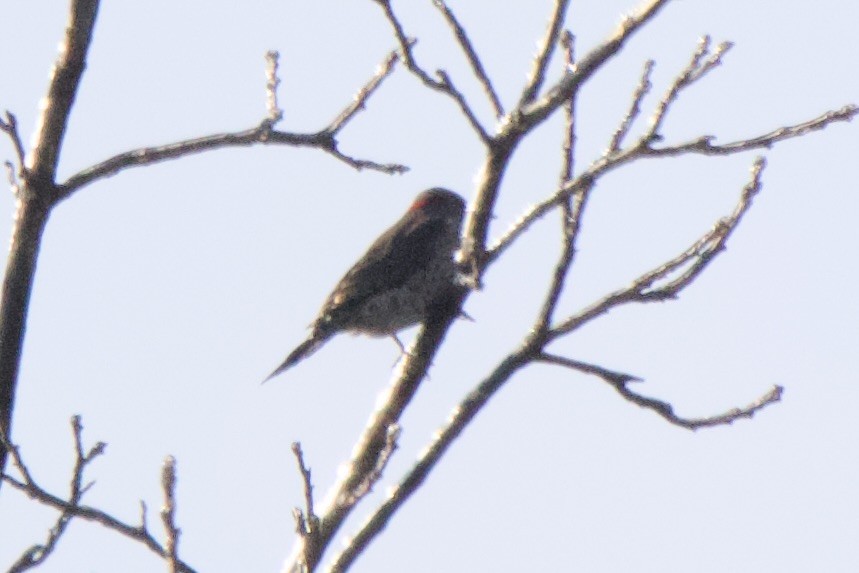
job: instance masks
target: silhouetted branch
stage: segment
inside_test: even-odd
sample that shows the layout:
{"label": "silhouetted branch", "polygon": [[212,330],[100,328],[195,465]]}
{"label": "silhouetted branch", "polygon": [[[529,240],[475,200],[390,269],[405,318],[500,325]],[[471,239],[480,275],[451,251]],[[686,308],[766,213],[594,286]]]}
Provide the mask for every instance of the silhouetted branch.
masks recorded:
{"label": "silhouetted branch", "polygon": [[25,152],[21,138],[18,130],[17,117],[12,113],[6,110],[5,115],[5,120],[0,117],[0,131],[6,133],[10,140],[15,151],[20,172],[25,169]]}
{"label": "silhouetted branch", "polygon": [[478,55],[475,51],[469,38],[466,32],[457,19],[454,13],[443,0],[433,0],[433,4],[440,10],[454,34],[470,65],[475,76],[481,85],[494,110],[496,118],[501,118],[504,114],[504,108],[494,88],[490,79],[487,75]]}
{"label": "silhouetted branch", "polygon": [[638,394],[629,389],[628,382],[641,382],[642,379],[631,375],[612,371],[599,366],[543,352],[537,359],[542,362],[559,365],[588,374],[596,375],[611,385],[625,399],[646,409],[654,411],[667,421],[674,425],[692,430],[720,425],[729,425],[741,418],[751,418],[758,411],[773,403],[780,401],[783,391],[782,386],[775,386],[770,390],[745,408],[735,408],[718,415],[700,418],[684,418],[676,415],[672,405],[667,402]]}
{"label": "silhouetted branch", "polygon": [[490,137],[478,119],[464,96],[453,84],[448,74],[443,70],[437,70],[438,81],[430,76],[417,62],[414,57],[413,48],[416,41],[407,37],[401,23],[395,14],[389,0],[373,0],[377,4],[381,6],[399,44],[403,62],[407,69],[417,76],[426,87],[445,94],[453,99],[458,105],[471,126],[482,142],[486,144],[490,141]]}
{"label": "silhouetted branch", "polygon": [[345,571],[354,560],[385,527],[393,515],[419,488],[446,451],[477,414],[512,375],[529,361],[528,355],[532,354],[531,342],[526,342],[502,361],[488,377],[484,380],[454,408],[445,424],[437,431],[428,446],[422,450],[415,465],[408,471],[398,485],[389,489],[386,499],[365,521],[356,533],[348,541],[346,546],[335,558],[329,570],[332,573]]}
{"label": "silhouetted branch", "polygon": [[714,155],[730,155],[760,149],[768,149],[777,143],[823,129],[831,124],[842,121],[851,121],[859,112],[856,105],[849,105],[840,109],[827,112],[811,120],[794,125],[782,127],[762,135],[725,144],[715,144],[713,136],[703,136],[685,143],[656,148],[651,146],[652,141],[643,136],[637,143],[626,149],[613,153],[608,153],[597,160],[581,174],[572,180],[563,188],[544,200],[530,207],[491,245],[485,256],[487,266],[499,258],[522,234],[547,213],[560,206],[566,198],[586,187],[593,185],[594,181],[606,173],[628,163],[648,158],[689,154]]}
{"label": "silhouetted branch", "polygon": [[[534,328],[537,332],[544,332],[548,329],[561,294],[570,268],[575,257],[576,245],[582,219],[591,187],[586,187],[581,189],[571,197],[567,197],[562,203],[561,226],[563,241],[561,253],[555,267],[549,290]],[[573,177],[576,135],[576,111],[577,91],[571,97],[564,109],[565,115],[565,133],[562,146],[562,164],[559,188],[564,188]],[[574,64],[574,38],[570,32],[566,32],[563,37],[563,43],[565,50],[565,63],[568,68]]]}
{"label": "silhouetted branch", "polygon": [[[295,133],[273,130],[272,110],[280,111],[276,108],[276,99],[272,101],[272,86],[276,86],[279,80],[272,82],[270,76],[267,82],[267,92],[269,96],[269,116],[256,127],[243,131],[217,134],[177,142],[160,146],[141,148],[119,154],[75,174],[59,187],[60,199],[65,199],[77,190],[102,178],[112,176],[128,168],[148,165],[170,159],[174,159],[215,149],[263,144],[280,144],[298,147],[308,147],[321,149],[356,169],[370,169],[392,174],[406,172],[408,168],[399,164],[382,164],[349,156],[340,151],[336,136],[360,110],[364,108],[368,99],[393,70],[397,57],[391,53],[371,79],[327,128],[315,133]],[[268,68],[270,74],[277,70],[272,65],[270,56]]]}
{"label": "silhouetted branch", "polygon": [[424,325],[416,339],[395,370],[392,382],[385,395],[379,399],[380,406],[374,411],[364,431],[354,448],[348,468],[329,491],[319,515],[320,523],[318,540],[319,546],[318,552],[310,555],[316,561],[308,559],[307,538],[300,536],[283,570],[296,573],[315,570],[318,560],[357,503],[381,477],[382,472],[395,448],[399,430],[398,421],[416,393],[420,383],[426,374],[430,361],[441,344],[451,323],[456,319],[464,292],[460,292],[449,300],[447,305],[439,308],[435,317]]}
{"label": "silhouetted branch", "polygon": [[[547,68],[560,37],[567,9],[569,4],[569,0],[555,0],[554,8],[549,20],[546,32],[539,46],[523,92],[518,105],[520,108],[526,104],[533,102],[545,82],[545,76]],[[572,70],[572,61],[569,66],[564,72]]]}
{"label": "silhouetted branch", "polygon": [[366,107],[367,100],[379,87],[386,78],[393,72],[395,65],[399,59],[397,52],[393,50],[378,67],[374,75],[356,94],[353,98],[353,102],[345,108],[329,126],[324,131],[333,135],[337,135],[355,115]]}
{"label": "silhouetted branch", "polygon": [[612,137],[609,145],[606,151],[607,155],[619,151],[634,122],[640,114],[641,110],[641,103],[652,87],[652,84],[650,80],[655,63],[654,60],[648,60],[645,64],[638,85],[634,91],[630,107]]}
{"label": "silhouetted branch", "polygon": [[165,460],[162,470],[161,484],[164,495],[164,505],[161,512],[162,520],[167,537],[164,549],[170,573],[177,573],[181,570],[178,555],[178,543],[180,532],[175,522],[176,504],[175,492],[176,482],[176,459],[169,455]]}
{"label": "silhouetted branch", "polygon": [[[59,54],[53,66],[46,95],[41,106],[41,111],[29,157],[25,155],[19,136],[15,145],[18,158],[27,158],[19,169],[22,180],[15,190],[17,199],[11,245],[8,254],[0,299],[0,431],[11,443],[12,437],[11,424],[27,317],[34,276],[42,235],[51,205],[55,202],[57,194],[55,179],[60,149],[74,99],[82,76],[99,6],[98,0],[71,0],[67,25]],[[0,451],[0,474],[6,469],[7,452],[4,447]],[[6,122],[8,129],[16,133],[14,116],[8,113]]]}
{"label": "silhouetted branch", "polygon": [[486,250],[489,225],[497,198],[503,173],[515,149],[524,137],[565,104],[577,89],[611,58],[618,54],[623,45],[646,23],[652,19],[670,0],[649,0],[634,14],[625,18],[615,33],[582,58],[577,60],[575,66],[565,72],[560,80],[541,97],[518,107],[506,115],[502,124],[497,126],[496,133],[488,144],[489,152],[478,177],[476,197],[466,219],[462,252],[462,257],[474,271],[469,281],[476,286],[480,286],[482,273],[491,261],[491,256]]}
{"label": "silhouetted branch", "polygon": [[647,302],[673,299],[696,278],[724,248],[725,244],[750,206],[753,198],[761,189],[761,175],[766,161],[762,158],[757,158],[751,169],[751,180],[744,188],[740,199],[731,215],[716,222],[711,230],[705,233],[687,249],[675,257],[638,277],[626,287],[611,293],[572,316],[562,321],[548,331],[547,336],[549,341],[574,331],[597,317],[620,305],[636,302]]}
{"label": "silhouetted branch", "polygon": [[[54,526],[49,530],[45,543],[34,545],[25,551],[21,556],[9,569],[10,573],[18,573],[35,567],[41,564],[51,555],[73,517],[69,510],[65,509],[59,515]],[[82,497],[92,484],[82,485],[83,473],[86,465],[104,452],[105,444],[101,442],[97,443],[90,451],[85,453],[82,442],[82,427],[79,416],[74,416],[71,421],[75,443],[76,459],[70,486],[69,503],[76,506]],[[22,460],[17,446],[12,446],[3,435],[0,440],[10,450],[14,464],[26,481],[32,482],[32,477],[29,470]]]}
{"label": "silhouetted branch", "polygon": [[265,54],[266,64],[266,95],[267,123],[271,128],[283,118],[283,110],[279,107],[277,90],[281,82],[278,72],[279,68],[279,59],[280,55],[278,51],[270,50]]}
{"label": "silhouetted branch", "polygon": [[193,569],[177,557],[175,551],[179,531],[174,525],[175,499],[174,492],[175,476],[172,458],[167,458],[162,479],[165,496],[165,510],[162,514],[167,532],[167,546],[162,546],[146,528],[145,505],[141,501],[141,524],[137,526],[129,525],[101,510],[79,503],[92,484],[84,484],[84,473],[87,466],[105,451],[106,444],[98,442],[86,452],[82,442],[82,427],[79,415],[71,418],[75,442],[75,462],[72,476],[69,496],[65,499],[50,493],[38,484],[23,459],[17,446],[8,442],[4,436],[0,436],[10,454],[14,466],[22,476],[19,480],[6,473],[2,474],[2,481],[42,504],[55,509],[61,513],[46,542],[28,549],[17,562],[22,567],[13,571],[22,571],[44,561],[54,548],[72,519],[79,518],[96,523],[138,542],[170,563],[172,572],[193,573]]}
{"label": "silhouetted branch", "polygon": [[729,42],[724,42],[718,45],[714,52],[710,52],[711,37],[705,35],[699,41],[698,46],[686,68],[678,75],[666,93],[660,101],[651,119],[651,125],[642,137],[643,141],[651,142],[658,137],[667,112],[670,107],[677,99],[683,89],[690,86],[703,77],[722,62],[722,58],[733,45]]}
{"label": "silhouetted branch", "polygon": [[303,553],[297,560],[297,567],[309,570],[308,565],[319,561],[323,547],[320,543],[319,518],[315,513],[313,499],[313,488],[311,480],[311,472],[305,463],[300,443],[294,442],[291,449],[296,458],[299,470],[302,477],[305,502],[305,511],[296,507],[293,511],[293,516],[296,522],[296,530],[300,537],[304,539]]}

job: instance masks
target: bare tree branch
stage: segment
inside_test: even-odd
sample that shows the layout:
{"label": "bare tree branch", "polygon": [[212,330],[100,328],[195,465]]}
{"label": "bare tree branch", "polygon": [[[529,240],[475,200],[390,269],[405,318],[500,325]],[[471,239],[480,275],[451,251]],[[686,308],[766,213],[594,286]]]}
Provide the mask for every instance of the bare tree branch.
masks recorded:
{"label": "bare tree branch", "polygon": [[417,62],[414,57],[413,48],[416,41],[408,38],[401,23],[394,12],[389,0],[373,0],[377,4],[381,6],[399,44],[403,62],[407,69],[417,76],[426,87],[445,94],[454,100],[481,141],[487,145],[490,141],[490,136],[477,118],[463,94],[454,86],[448,74],[442,70],[437,70],[438,81],[430,76]]}
{"label": "bare tree branch", "polygon": [[561,80],[542,97],[518,108],[506,116],[507,122],[499,127],[489,146],[489,155],[479,175],[475,200],[466,220],[465,227],[462,257],[474,271],[470,282],[479,286],[482,273],[490,261],[486,249],[489,225],[499,189],[503,170],[522,138],[564,104],[580,86],[588,79],[606,62],[618,53],[625,43],[646,23],[652,19],[670,0],[649,0],[635,14],[624,19],[618,31],[576,63],[575,67],[565,73]]}
{"label": "bare tree branch", "polygon": [[726,155],[758,149],[770,149],[778,142],[806,135],[812,132],[821,130],[836,122],[851,121],[859,112],[859,107],[851,104],[836,110],[830,111],[808,121],[793,125],[782,127],[762,135],[746,139],[723,144],[714,144],[713,136],[705,136],[688,142],[665,147],[653,148],[647,147],[642,150],[643,154],[656,157],[665,156],[674,156],[686,153],[692,153],[706,155]]}
{"label": "bare tree branch", "polygon": [[161,515],[167,538],[164,549],[170,573],[178,573],[181,569],[178,554],[178,542],[181,531],[176,525],[175,519],[176,507],[175,489],[176,485],[176,459],[169,455],[165,460],[163,467],[161,484],[164,495],[164,505],[161,511]]}
{"label": "bare tree branch", "polygon": [[[8,112],[0,128],[12,138],[21,165],[19,169],[22,179],[15,227],[0,299],[0,431],[11,437],[11,421],[29,299],[43,230],[52,207],[79,189],[99,179],[111,176],[131,167],[146,165],[218,148],[259,144],[281,144],[319,148],[356,169],[372,169],[390,173],[402,173],[408,168],[398,164],[382,164],[345,155],[339,148],[336,136],[358,111],[366,105],[366,101],[393,69],[395,58],[391,56],[351,103],[328,128],[313,134],[298,134],[273,130],[273,125],[283,116],[277,101],[277,87],[280,81],[277,76],[278,60],[276,52],[268,52],[266,74],[267,117],[257,127],[240,132],[219,134],[121,153],[72,176],[62,185],[55,181],[60,150],[67,122],[82,75],[99,5],[99,0],[71,0],[69,21],[60,55],[55,63],[44,106],[37,127],[34,146],[27,159],[17,128],[15,117]],[[0,472],[5,468],[6,449],[0,451]],[[19,185],[11,175],[13,188]]]}
{"label": "bare tree branch", "polygon": [[[605,368],[547,354],[543,349],[548,343],[619,304],[672,298],[695,279],[724,247],[725,242],[741,220],[761,186],[760,180],[765,161],[760,157],[754,162],[750,181],[745,187],[738,203],[731,215],[721,220],[691,247],[676,257],[636,279],[630,287],[609,296],[604,300],[556,326],[547,329],[539,327],[551,313],[574,252],[569,234],[565,234],[565,245],[556,267],[555,276],[535,327],[531,329],[520,346],[501,361],[492,373],[460,403],[412,468],[388,497],[368,518],[342,552],[335,557],[331,571],[344,571],[385,526],[396,511],[417,490],[452,443],[495,393],[521,368],[535,361],[550,361],[602,377],[613,384],[618,392],[627,399],[657,412],[670,422],[690,429],[730,423],[741,417],[750,417],[759,410],[781,398],[781,388],[776,387],[746,408],[733,410],[716,416],[690,419],[676,416],[670,404],[632,392],[625,384],[638,378],[631,375],[613,372]],[[593,179],[581,176],[560,187],[570,189],[574,194],[570,213],[574,222],[580,217]],[[560,194],[561,200],[570,195]],[[561,173],[567,175],[566,166]]]}
{"label": "bare tree branch", "polygon": [[604,174],[625,164],[646,158],[690,154],[713,155],[730,155],[760,149],[768,149],[782,141],[803,136],[814,131],[822,130],[831,124],[842,121],[851,121],[859,112],[859,107],[851,104],[840,109],[827,112],[813,119],[794,125],[782,127],[762,135],[724,144],[715,144],[713,136],[704,136],[688,142],[657,148],[653,147],[643,138],[636,144],[615,154],[606,155],[596,161],[586,170],[553,195],[527,209],[491,246],[486,253],[485,260],[487,266],[496,260],[533,224],[562,203],[565,198],[585,187],[593,185],[594,181]]}
{"label": "bare tree branch", "polygon": [[[520,109],[526,104],[533,102],[545,81],[545,76],[548,65],[554,52],[555,47],[559,40],[568,6],[570,0],[555,0],[553,11],[550,17],[546,32],[539,46],[523,92],[518,105]],[[572,69],[571,65],[565,72]]]}
{"label": "bare tree branch", "polygon": [[302,477],[305,502],[305,511],[294,507],[293,514],[296,524],[296,531],[305,541],[303,547],[303,554],[297,559],[297,567],[309,570],[308,563],[318,563],[323,547],[320,543],[319,518],[315,513],[313,499],[313,488],[311,480],[311,473],[305,463],[300,443],[294,442],[292,446],[292,451],[296,458],[299,471]]}
{"label": "bare tree branch", "polygon": [[[26,568],[36,565],[45,559],[62,536],[72,518],[79,518],[94,522],[119,533],[141,544],[162,558],[170,560],[170,552],[158,542],[146,528],[145,505],[141,502],[141,524],[136,527],[127,524],[99,509],[81,504],[81,500],[92,484],[84,484],[84,472],[89,464],[104,453],[106,446],[105,442],[98,442],[88,450],[84,448],[82,435],[83,427],[79,416],[72,416],[72,430],[75,442],[75,462],[72,474],[69,497],[65,499],[48,492],[36,482],[30,470],[24,462],[18,447],[8,441],[6,435],[0,435],[0,440],[9,452],[14,466],[21,475],[21,480],[17,479],[5,472],[1,477],[4,482],[42,504],[60,511],[60,515],[45,544],[31,548],[19,559],[20,563],[29,563],[28,555],[36,562]],[[193,573],[193,569],[180,560],[176,559],[176,572]]]}
{"label": "bare tree branch", "polygon": [[[52,71],[47,93],[36,130],[36,134],[30,156],[24,163],[11,244],[0,294],[0,432],[11,442],[12,438],[11,425],[26,322],[38,254],[43,231],[50,207],[56,196],[55,177],[61,144],[70,112],[84,68],[99,5],[98,0],[72,0],[64,39]],[[3,448],[0,452],[0,473],[4,472],[8,452]],[[15,152],[21,157],[23,147]]]}
{"label": "bare tree branch", "polygon": [[[281,144],[299,147],[308,147],[321,149],[356,169],[370,169],[392,174],[405,172],[409,168],[398,164],[381,164],[367,160],[357,159],[342,153],[339,149],[336,136],[358,112],[364,109],[369,98],[392,72],[397,59],[396,54],[390,54],[367,84],[360,89],[351,102],[325,129],[315,133],[293,133],[273,130],[272,111],[271,105],[277,106],[269,94],[269,116],[256,127],[238,132],[216,134],[154,147],[141,148],[122,153],[81,171],[71,177],[59,187],[59,199],[65,199],[77,190],[99,179],[112,176],[128,168],[148,165],[170,159],[174,159],[215,149],[263,144]],[[266,93],[272,94],[271,90],[279,81],[273,82],[269,76]],[[270,62],[267,70],[277,71]]]}
{"label": "bare tree branch", "polygon": [[397,52],[393,50],[379,65],[374,75],[355,95],[351,104],[346,107],[324,131],[333,135],[337,135],[356,114],[364,109],[370,96],[377,90],[385,79],[392,73],[399,58]]}
{"label": "bare tree branch", "polygon": [[718,221],[713,227],[682,253],[637,278],[628,286],[610,294],[556,325],[547,334],[549,341],[571,332],[615,307],[632,302],[647,302],[673,299],[701,273],[723,249],[728,239],[740,222],[743,216],[751,205],[752,199],[761,189],[761,176],[766,161],[762,158],[757,158],[751,169],[751,180],[744,188],[740,199],[731,215]]}
{"label": "bare tree branch", "polygon": [[678,98],[682,90],[698,81],[708,73],[721,64],[723,57],[732,46],[731,42],[724,42],[718,45],[714,52],[710,52],[711,37],[705,35],[699,41],[698,46],[686,68],[678,75],[660,102],[652,118],[650,127],[645,133],[641,139],[649,142],[658,137],[668,109]]}
{"label": "bare tree branch", "polygon": [[643,380],[627,374],[612,371],[599,366],[547,353],[541,353],[537,360],[547,363],[559,365],[588,374],[596,375],[608,383],[625,399],[646,409],[654,411],[671,424],[694,431],[700,428],[721,425],[729,425],[741,418],[751,418],[757,412],[769,405],[780,401],[783,391],[782,386],[775,386],[748,406],[741,408],[735,408],[718,415],[700,418],[684,418],[676,415],[670,403],[641,395],[629,390],[628,382],[639,382]]}
{"label": "bare tree branch", "polygon": [[19,172],[23,173],[25,164],[25,150],[18,129],[18,125],[16,116],[7,110],[5,113],[5,120],[0,117],[0,131],[5,132],[10,139],[16,154],[19,168]]}
{"label": "bare tree branch", "polygon": [[267,122],[271,128],[283,118],[283,110],[279,107],[277,90],[281,82],[278,72],[280,55],[278,51],[270,50],[265,54],[266,64],[266,96]]}
{"label": "bare tree branch", "polygon": [[[537,332],[547,332],[564,286],[565,281],[575,256],[576,244],[585,207],[591,188],[587,187],[582,189],[571,197],[567,197],[562,203],[562,216],[561,227],[563,239],[561,254],[555,268],[550,287],[534,327]],[[559,189],[564,188],[573,179],[576,136],[576,108],[577,92],[574,92],[565,108],[565,134],[562,147],[562,164]],[[572,67],[574,60],[574,38],[570,32],[566,32],[563,37],[566,68]]]}
{"label": "bare tree branch", "polygon": [[654,60],[648,60],[645,64],[641,77],[637,86],[633,93],[632,101],[629,109],[623,118],[619,126],[612,137],[606,153],[611,154],[619,151],[634,122],[640,114],[642,101],[649,92],[652,87],[650,79],[655,64]]}
{"label": "bare tree branch", "polygon": [[[57,523],[49,535],[48,542],[41,546],[35,546],[29,550],[19,559],[19,563],[28,563],[27,569],[39,563],[29,564],[28,559],[43,561],[59,540],[72,518],[79,518],[97,523],[141,544],[171,564],[176,572],[193,573],[193,569],[175,556],[175,547],[176,537],[172,538],[173,549],[162,546],[146,528],[145,517],[145,504],[141,503],[141,526],[131,526],[101,510],[79,503],[92,484],[84,484],[84,473],[87,466],[105,451],[106,444],[98,442],[86,452],[82,442],[82,427],[79,415],[71,418],[75,442],[75,461],[72,477],[69,497],[64,499],[48,492],[35,481],[31,472],[21,456],[19,448],[7,440],[6,436],[0,436],[0,440],[9,452],[14,466],[23,477],[19,480],[6,473],[0,475],[1,480],[42,504],[55,509],[61,513]],[[171,488],[170,493],[165,489],[166,507],[176,507]],[[162,486],[173,485],[166,482],[167,464],[165,464],[165,474],[162,480]],[[170,533],[168,529],[168,546],[171,542]],[[174,533],[178,537],[178,529]]]}
{"label": "bare tree branch", "polygon": [[393,515],[419,488],[443,455],[464,429],[488,401],[512,375],[528,362],[527,356],[533,352],[532,348],[533,340],[530,340],[502,361],[496,369],[455,407],[445,424],[437,431],[429,445],[423,449],[416,462],[397,486],[390,489],[386,499],[366,520],[355,535],[351,537],[346,546],[335,558],[329,570],[330,573],[339,573],[346,570],[357,557],[385,527]]}
{"label": "bare tree branch", "polygon": [[481,85],[494,110],[496,118],[501,118],[504,114],[504,108],[477,54],[474,49],[470,40],[466,32],[457,19],[454,13],[443,0],[433,0],[433,4],[440,10],[454,34],[470,65],[475,76]]}
{"label": "bare tree branch", "polygon": [[[21,556],[8,570],[12,573],[18,573],[39,566],[51,555],[73,518],[73,514],[67,510],[63,510],[58,517],[53,527],[49,531],[45,543],[34,545],[24,552]],[[89,452],[85,453],[82,442],[82,426],[79,416],[74,416],[71,421],[75,443],[76,459],[70,486],[69,503],[75,506],[92,484],[82,485],[82,477],[85,466],[104,452],[105,444],[101,442],[97,443]],[[15,446],[11,446],[4,436],[0,436],[0,442],[12,452],[13,462],[26,480],[32,482],[32,477],[27,467],[21,459],[19,449]]]}
{"label": "bare tree branch", "polygon": [[[415,341],[399,363],[385,398],[380,400],[380,405],[372,415],[363,433],[354,448],[348,469],[329,491],[320,513],[319,558],[322,554],[355,506],[381,476],[382,472],[394,449],[399,430],[398,421],[416,393],[434,355],[441,344],[451,323],[456,319],[465,291],[459,290],[437,308],[432,318],[425,323]],[[296,573],[306,570],[313,571],[319,562],[305,561],[307,539],[299,537],[283,570]]]}
{"label": "bare tree branch", "polygon": [[670,2],[670,0],[648,0],[633,14],[624,18],[616,32],[584,57],[578,60],[574,69],[567,72],[558,83],[549,89],[545,95],[522,107],[522,117],[515,129],[519,131],[527,130],[543,121],[566,101],[575,90],[587,80],[610,59],[617,55],[628,40]]}
{"label": "bare tree branch", "polygon": [[54,65],[44,108],[38,123],[28,168],[36,181],[50,184],[54,183],[59,155],[70,113],[86,63],[86,59],[99,6],[99,0],[73,0],[70,9],[69,19],[59,57]]}

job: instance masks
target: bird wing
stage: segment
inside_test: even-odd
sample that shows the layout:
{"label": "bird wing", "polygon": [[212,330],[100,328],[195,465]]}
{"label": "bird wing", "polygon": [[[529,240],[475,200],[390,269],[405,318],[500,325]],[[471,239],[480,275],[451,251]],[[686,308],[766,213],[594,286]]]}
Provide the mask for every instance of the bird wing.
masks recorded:
{"label": "bird wing", "polygon": [[414,273],[424,269],[428,263],[437,244],[437,240],[445,231],[445,221],[440,219],[424,219],[411,217],[402,219],[386,231],[372,244],[364,255],[343,277],[329,296],[323,308],[323,315],[338,315],[342,312],[347,313],[364,302],[371,296],[383,289],[394,289],[402,286]]}

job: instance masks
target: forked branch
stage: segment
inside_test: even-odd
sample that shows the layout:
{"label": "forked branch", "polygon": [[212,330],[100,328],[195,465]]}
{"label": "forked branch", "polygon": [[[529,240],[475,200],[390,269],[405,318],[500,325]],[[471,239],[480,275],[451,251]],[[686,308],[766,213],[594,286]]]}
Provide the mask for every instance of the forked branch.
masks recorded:
{"label": "forked branch", "polygon": [[93,484],[84,482],[84,474],[87,466],[104,453],[107,444],[99,442],[87,450],[83,445],[82,434],[83,427],[79,416],[73,416],[72,427],[75,444],[75,461],[70,482],[70,494],[64,498],[49,492],[37,483],[31,471],[24,461],[19,448],[6,440],[5,436],[0,435],[0,440],[10,453],[11,460],[21,477],[16,479],[7,473],[2,475],[2,481],[42,504],[58,511],[60,515],[44,543],[34,545],[23,553],[11,570],[17,572],[26,570],[43,563],[56,547],[73,518],[77,518],[97,523],[141,544],[165,560],[173,572],[194,573],[193,569],[177,557],[178,529],[175,525],[175,463],[171,456],[165,463],[162,478],[162,485],[165,501],[165,507],[162,513],[167,539],[166,545],[162,545],[147,528],[145,517],[145,505],[141,504],[141,523],[135,526],[124,522],[102,510],[81,503],[83,497]]}

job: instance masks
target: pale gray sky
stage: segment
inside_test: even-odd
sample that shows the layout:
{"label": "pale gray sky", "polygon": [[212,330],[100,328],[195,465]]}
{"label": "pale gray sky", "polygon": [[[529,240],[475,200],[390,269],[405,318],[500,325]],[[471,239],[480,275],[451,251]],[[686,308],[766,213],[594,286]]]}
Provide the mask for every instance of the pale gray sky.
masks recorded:
{"label": "pale gray sky", "polygon": [[[340,138],[346,153],[412,167],[404,177],[357,172],[321,152],[278,147],[220,151],[134,171],[94,184],[57,208],[49,223],[37,272],[13,434],[37,479],[57,492],[65,492],[73,456],[68,418],[82,414],[86,440],[110,443],[87,476],[97,481],[85,501],[135,523],[141,497],[150,506],[150,528],[159,532],[159,467],[168,453],[178,458],[180,555],[200,571],[278,571],[294,539],[291,509],[304,501],[289,444],[301,440],[319,498],[324,496],[390,376],[397,349],[390,341],[341,336],[287,374],[262,387],[258,383],[298,343],[330,288],[377,234],[397,218],[417,191],[440,184],[469,197],[482,151],[455,106],[399,69]],[[643,377],[636,390],[671,402],[682,416],[705,416],[750,403],[774,384],[785,386],[784,402],[731,426],[690,433],[622,400],[603,382],[544,365],[518,373],[454,445],[435,473],[352,570],[361,573],[468,571],[850,572],[859,570],[859,378],[856,374],[859,180],[856,124],[839,124],[769,151],[763,191],[720,259],[678,302],[621,309],[553,347],[553,351]],[[329,123],[395,44],[379,8],[370,1],[105,2],[63,150],[61,178],[126,149],[256,125],[264,117],[264,51],[280,50],[285,130],[314,131]],[[844,1],[681,1],[669,6],[584,91],[581,98],[579,160],[584,166],[600,154],[626,107],[644,60],[656,58],[654,99],[688,60],[701,34],[737,43],[722,67],[682,97],[663,128],[668,142],[710,133],[727,142],[807,119],[859,100],[855,34],[859,5]],[[624,168],[601,181],[585,222],[578,262],[560,311],[569,313],[678,252],[734,207],[756,153],[736,157],[668,159]],[[348,535],[406,469],[450,410],[528,332],[560,245],[556,217],[551,216],[486,275],[484,290],[469,297],[466,309],[476,322],[457,322],[405,418],[400,446],[381,483],[343,528]],[[66,18],[66,1],[4,1],[0,52],[0,108],[13,111],[29,138]],[[450,2],[471,35],[505,103],[515,102],[551,2]],[[41,572],[150,572],[165,567],[146,550],[96,526],[77,521]],[[556,117],[523,146],[506,177],[492,232],[496,236],[530,204],[550,192],[557,179],[561,125]],[[441,20],[428,2],[394,2],[428,70],[444,66],[469,97],[482,97]],[[0,493],[0,568],[43,538],[55,515],[6,487]],[[582,54],[611,32],[636,0],[574,1],[569,20]],[[0,193],[0,236],[9,236],[13,200]],[[0,156],[14,156],[8,141],[0,137]]]}

